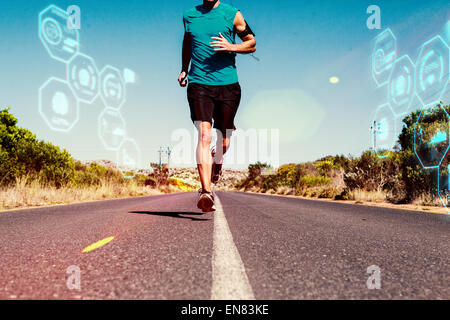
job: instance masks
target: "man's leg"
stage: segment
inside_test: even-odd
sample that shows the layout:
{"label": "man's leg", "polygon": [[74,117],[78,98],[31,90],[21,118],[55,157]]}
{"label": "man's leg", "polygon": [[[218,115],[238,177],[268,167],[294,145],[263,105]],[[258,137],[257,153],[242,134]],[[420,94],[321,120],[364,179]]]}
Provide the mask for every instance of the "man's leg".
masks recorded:
{"label": "man's leg", "polygon": [[218,94],[219,101],[214,111],[213,118],[218,137],[215,150],[212,177],[213,184],[219,181],[222,171],[223,155],[229,150],[231,137],[233,132],[235,129],[234,120],[239,107],[241,96],[241,88],[238,82],[221,88],[220,96]]}
{"label": "man's leg", "polygon": [[198,170],[203,191],[211,192],[211,180],[212,160],[210,148],[212,137],[211,123],[207,122],[200,122],[195,124],[198,130],[198,143],[196,153]]}
{"label": "man's leg", "polygon": [[213,151],[213,155],[212,178],[212,183],[218,183],[222,173],[223,158],[225,154],[229,149],[230,145],[232,130],[226,130],[224,135],[221,130],[217,130],[217,140],[215,150]]}
{"label": "man's leg", "polygon": [[[219,130],[217,130],[217,138],[214,159],[213,159],[215,164],[222,164],[223,162],[223,158],[227,151],[229,150],[231,138],[231,134],[232,130],[227,130],[227,132],[225,135]],[[229,134],[228,131],[229,131],[231,132]]]}

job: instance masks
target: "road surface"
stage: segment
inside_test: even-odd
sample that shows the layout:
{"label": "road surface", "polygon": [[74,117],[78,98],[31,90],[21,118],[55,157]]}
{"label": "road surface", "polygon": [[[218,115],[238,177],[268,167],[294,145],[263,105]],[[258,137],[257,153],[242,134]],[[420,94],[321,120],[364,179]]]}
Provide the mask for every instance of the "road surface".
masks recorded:
{"label": "road surface", "polygon": [[[450,299],[450,216],[345,204],[251,194],[218,192],[218,211],[214,214],[200,214],[195,206],[197,194],[187,193],[108,201],[0,213],[0,299],[7,299],[276,299]],[[369,266],[379,267],[379,278],[372,279],[378,275],[366,273]],[[372,276],[371,284],[381,284],[381,289],[368,290],[367,279]],[[97,248],[89,246],[105,239]]]}

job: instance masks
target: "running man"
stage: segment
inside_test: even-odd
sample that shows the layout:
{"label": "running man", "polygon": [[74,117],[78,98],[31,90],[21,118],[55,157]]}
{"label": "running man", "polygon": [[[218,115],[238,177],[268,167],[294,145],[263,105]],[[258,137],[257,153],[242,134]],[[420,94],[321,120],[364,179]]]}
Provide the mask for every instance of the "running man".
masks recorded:
{"label": "running man", "polygon": [[[238,109],[241,97],[241,89],[238,79],[235,61],[236,53],[247,54],[256,52],[256,43],[254,35],[240,11],[232,6],[216,0],[203,0],[203,4],[186,11],[183,16],[185,31],[182,54],[182,70],[177,80],[182,88],[188,86],[187,95],[190,108],[191,118],[199,133],[199,138],[196,153],[199,174],[202,186],[197,206],[204,212],[215,212],[214,199],[211,187],[212,182],[216,183],[220,177],[222,169],[223,156],[229,148],[232,130],[235,130],[234,119]],[[213,124],[217,132],[218,140],[214,151],[210,151]],[[242,43],[236,44],[235,37],[236,33],[240,38]]]}

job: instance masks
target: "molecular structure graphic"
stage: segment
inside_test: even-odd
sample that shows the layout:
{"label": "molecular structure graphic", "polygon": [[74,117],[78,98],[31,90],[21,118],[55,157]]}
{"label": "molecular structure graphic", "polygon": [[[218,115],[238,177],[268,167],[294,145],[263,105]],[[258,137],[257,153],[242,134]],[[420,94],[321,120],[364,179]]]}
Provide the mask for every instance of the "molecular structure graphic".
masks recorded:
{"label": "molecular structure graphic", "polygon": [[39,89],[39,113],[51,130],[65,133],[70,132],[79,121],[80,103],[91,104],[100,97],[104,108],[98,119],[98,136],[106,150],[116,152],[117,166],[125,178],[133,178],[140,167],[141,156],[140,149],[135,140],[127,136],[126,124],[120,112],[126,101],[126,83],[135,83],[135,73],[127,68],[122,72],[113,66],[107,65],[99,72],[94,59],[80,51],[79,29],[68,28],[67,22],[70,14],[55,5],[51,5],[39,13],[39,37],[41,41],[51,58],[65,64],[66,70],[66,79],[60,79],[56,77],[50,77]]}
{"label": "molecular structure graphic", "polygon": [[450,57],[450,47],[440,35],[435,36],[423,44],[415,61],[408,55],[398,56],[397,39],[390,29],[386,29],[375,38],[371,59],[371,71],[373,80],[378,88],[386,87],[387,96],[385,102],[376,109],[374,118],[372,119],[373,141],[373,148],[380,158],[387,157],[394,148],[398,135],[402,129],[399,125],[401,119],[414,109],[412,107],[419,109],[420,114],[414,127],[414,152],[423,169],[437,171],[437,193],[444,207],[448,210],[449,171],[450,167],[446,157],[449,151],[450,118],[447,112],[443,107],[441,100],[448,86],[450,69],[449,63]]}

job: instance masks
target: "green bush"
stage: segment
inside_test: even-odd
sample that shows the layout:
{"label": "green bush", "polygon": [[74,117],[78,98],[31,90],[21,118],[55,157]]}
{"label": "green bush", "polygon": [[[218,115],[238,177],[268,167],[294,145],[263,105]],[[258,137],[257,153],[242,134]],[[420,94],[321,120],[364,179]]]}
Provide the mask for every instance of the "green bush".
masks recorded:
{"label": "green bush", "polygon": [[295,187],[296,184],[298,180],[298,174],[297,165],[295,164],[288,164],[280,167],[277,171],[277,176],[278,184],[285,186],[291,187]]}
{"label": "green bush", "polygon": [[313,187],[322,186],[330,184],[331,180],[330,178],[322,176],[318,176],[307,175],[300,177],[300,178],[297,185],[300,187]]}
{"label": "green bush", "polygon": [[332,187],[326,187],[319,193],[318,198],[325,199],[334,199],[339,193],[339,192],[336,188]]}
{"label": "green bush", "polygon": [[[126,182],[122,174],[119,170],[111,168],[107,168],[100,165],[94,162],[89,165],[85,165],[77,161],[75,165],[76,174],[73,183],[73,185],[77,187],[90,186],[95,186],[100,185],[105,182],[108,182],[120,184]],[[140,177],[137,175],[135,178],[136,181],[140,181]],[[143,185],[143,183],[140,184]]]}
{"label": "green bush", "polygon": [[270,176],[266,176],[264,180],[262,182],[262,188],[264,192],[265,192],[272,189],[272,190],[276,190],[282,183],[280,181],[279,177],[276,175],[268,175]]}
{"label": "green bush", "polygon": [[139,186],[148,186],[153,187],[153,188],[158,186],[158,182],[155,178],[141,174],[137,174],[134,178],[134,179]]}
{"label": "green bush", "polygon": [[60,148],[49,143],[37,140],[35,135],[28,130],[17,126],[17,119],[9,112],[9,108],[0,111],[0,177],[1,175],[0,185],[9,185],[14,183],[20,178],[27,177],[30,181],[37,180],[44,184],[52,185],[60,187],[73,181],[75,174],[75,166],[74,161],[70,154],[65,150],[61,150]]}

